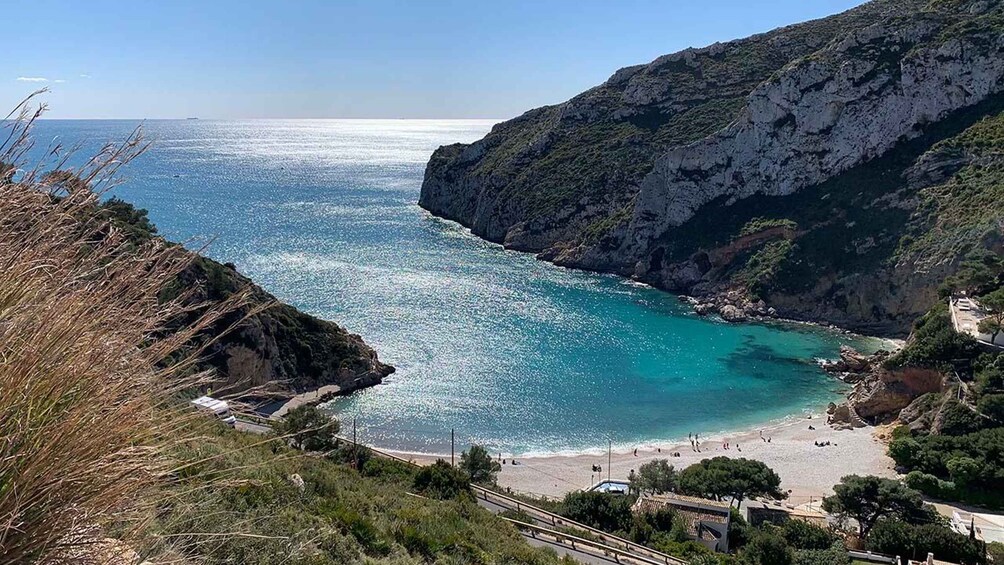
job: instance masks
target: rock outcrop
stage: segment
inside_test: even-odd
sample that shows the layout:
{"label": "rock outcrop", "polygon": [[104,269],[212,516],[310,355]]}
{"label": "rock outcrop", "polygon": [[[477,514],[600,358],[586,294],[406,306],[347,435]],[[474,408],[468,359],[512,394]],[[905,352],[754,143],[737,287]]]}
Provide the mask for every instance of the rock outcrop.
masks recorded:
{"label": "rock outcrop", "polygon": [[[280,301],[237,271],[232,264],[223,264],[189,251],[192,256],[190,264],[163,293],[164,299],[184,295],[186,302],[194,307],[218,305],[238,292],[248,292],[248,299],[243,305],[227,314],[196,340],[218,335],[201,354],[200,369],[213,369],[217,380],[212,387],[222,394],[242,395],[248,401],[285,398],[326,385],[338,385],[340,395],[377,384],[396,369],[379,361],[377,353],[359,337],[332,322],[314,317]],[[120,200],[112,199],[102,204],[97,213],[106,214],[109,220],[138,244],[157,236],[156,229],[146,218],[146,212]],[[177,323],[188,323],[198,316],[199,308],[177,319]]]}
{"label": "rock outcrop", "polygon": [[[944,221],[961,204],[939,201],[929,188],[966,179],[964,171],[1000,165],[991,157],[937,149],[986,117],[1004,114],[1004,4],[981,1],[875,0],[847,12],[740,40],[680,52],[617,71],[607,82],[559,105],[537,109],[497,126],[478,143],[440,147],[427,166],[419,204],[433,213],[469,226],[475,234],[562,265],[616,273],[697,298],[727,318],[742,319],[751,313],[732,297],[723,303],[713,297],[737,291],[746,294],[745,304],[763,304],[781,317],[829,322],[861,331],[906,334],[912,321],[932,304],[937,285],[957,268],[967,250],[1004,242],[1001,226],[986,217],[977,228]],[[947,226],[952,232],[941,239],[928,235]]]}
{"label": "rock outcrop", "polygon": [[880,351],[872,355],[864,355],[847,346],[841,348],[839,360],[824,364],[824,369],[854,386],[847,396],[847,401],[840,404],[831,404],[828,409],[828,423],[838,428],[859,427],[869,424],[889,423],[897,419],[909,423],[919,415],[928,413],[930,407],[924,400],[940,395],[948,388],[944,374],[936,369],[913,367],[887,368],[884,362],[890,358],[889,352]]}

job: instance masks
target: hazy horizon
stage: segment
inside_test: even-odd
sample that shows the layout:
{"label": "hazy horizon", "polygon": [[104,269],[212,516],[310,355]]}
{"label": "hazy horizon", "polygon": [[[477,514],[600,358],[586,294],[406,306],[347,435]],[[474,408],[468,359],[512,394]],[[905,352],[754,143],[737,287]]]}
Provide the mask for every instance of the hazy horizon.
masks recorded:
{"label": "hazy horizon", "polygon": [[850,9],[862,0],[780,0],[767,5],[731,0],[668,3],[655,0],[631,0],[619,3],[561,0],[539,3],[523,0],[496,5],[448,0],[422,4],[391,0],[327,2],[305,1],[294,4],[247,4],[230,0],[205,4],[190,0],[169,3],[131,4],[126,11],[119,2],[100,0],[82,5],[65,0],[14,1],[9,11],[38,14],[45,26],[24,26],[14,31],[0,83],[0,105],[10,109],[35,89],[46,87],[50,119],[475,119],[507,119],[539,106],[559,103],[606,80],[619,68],[648,62],[663,54],[743,37]]}

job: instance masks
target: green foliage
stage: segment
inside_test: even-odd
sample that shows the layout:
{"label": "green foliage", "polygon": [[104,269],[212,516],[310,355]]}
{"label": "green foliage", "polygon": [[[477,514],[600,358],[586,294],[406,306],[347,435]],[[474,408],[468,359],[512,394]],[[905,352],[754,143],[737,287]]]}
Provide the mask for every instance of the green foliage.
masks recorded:
{"label": "green foliage", "polygon": [[[891,442],[889,453],[899,466],[911,472],[906,476],[911,486],[927,494],[949,500],[956,500],[996,508],[1004,507],[1004,456],[1004,428],[998,427],[958,436],[944,435],[923,435],[896,439]],[[965,489],[953,482],[953,467],[957,476],[965,481]]]}
{"label": "green foliage", "polygon": [[687,494],[720,500],[727,497],[738,505],[748,497],[767,497],[777,499],[784,499],[787,495],[780,490],[780,477],[762,462],[743,458],[732,458],[720,456],[704,460],[688,467],[679,474],[679,491]]}
{"label": "green foliage", "polygon": [[1004,330],[1004,288],[1000,288],[978,299],[980,304],[987,312],[987,316],[978,323],[978,330],[982,333],[986,333],[991,335],[991,341],[996,341],[997,336]]}
{"label": "green foliage", "polygon": [[789,519],[783,523],[780,528],[780,534],[788,544],[797,549],[812,550],[828,550],[839,539],[833,532],[803,520]]}
{"label": "green foliage", "polygon": [[330,416],[323,413],[314,405],[303,405],[288,411],[283,419],[276,422],[273,426],[273,430],[280,436],[289,436],[289,440],[295,447],[309,451],[328,451],[334,449],[336,445],[336,435],[340,428],[339,422]]}
{"label": "green foliage", "polygon": [[744,564],[755,565],[790,565],[794,563],[794,552],[781,536],[771,530],[759,530],[741,550],[739,554]]}
{"label": "green foliage", "polygon": [[789,230],[795,230],[798,226],[796,222],[786,218],[772,218],[756,217],[746,223],[739,232],[739,236],[744,236],[756,234],[769,229],[776,228],[785,228]]}
{"label": "green foliage", "polygon": [[124,232],[127,239],[138,243],[149,240],[157,234],[157,228],[149,221],[147,210],[137,208],[115,196],[103,202],[99,206],[99,210],[102,214],[106,214],[112,226]]}
{"label": "green foliage", "polygon": [[978,352],[976,340],[969,335],[956,332],[953,327],[947,304],[939,303],[915,323],[911,339],[903,349],[885,362],[887,367],[892,368],[908,366],[942,368],[948,366],[954,360],[975,358]]}
{"label": "green foliage", "polygon": [[[202,460],[203,464],[178,479],[163,496],[155,514],[151,515],[146,537],[135,548],[140,551],[155,550],[168,543],[178,555],[209,565],[218,563],[320,565],[376,565],[424,562],[449,563],[524,563],[538,565],[559,563],[553,552],[529,547],[515,529],[464,497],[442,502],[410,496],[413,472],[403,463],[373,458],[366,463],[361,474],[347,466],[294,451],[278,441],[262,445],[261,438],[209,424],[184,434],[197,439],[175,446],[178,460]],[[302,478],[302,492],[290,478],[295,474]]]}
{"label": "green foliage", "polygon": [[847,550],[841,542],[837,542],[825,549],[809,549],[811,550],[800,549],[794,551],[794,565],[850,565],[852,562]]}
{"label": "green foliage", "polygon": [[501,466],[497,461],[493,460],[491,456],[483,446],[477,445],[472,445],[469,450],[462,453],[459,468],[466,473],[472,483],[484,485],[492,485],[496,483],[497,474],[501,470]]}
{"label": "green foliage", "polygon": [[982,395],[1004,393],[1004,354],[988,355],[984,354],[977,359],[976,364],[976,379],[975,377],[977,391]]}
{"label": "green foliage", "polygon": [[964,291],[971,296],[979,296],[990,292],[1004,285],[1004,258],[999,254],[987,249],[980,248],[972,252],[964,259],[956,273],[947,279],[939,289],[939,296],[944,299],[957,292]]}
{"label": "green foliage", "polygon": [[730,520],[727,534],[729,547],[733,550],[737,550],[747,543],[749,539],[751,527],[744,518],[740,510],[733,507],[730,510]]}
{"label": "green foliage", "polygon": [[981,543],[954,531],[944,525],[935,523],[922,523],[917,525],[899,520],[887,520],[880,520],[868,535],[867,544],[869,549],[876,552],[897,555],[919,560],[926,558],[928,553],[932,553],[940,560],[967,565],[982,565],[986,563]]}
{"label": "green foliage", "polygon": [[742,283],[753,297],[766,298],[769,292],[776,288],[778,276],[784,263],[792,252],[794,245],[791,240],[783,239],[767,243],[753,254],[742,268],[733,276],[733,280]]}
{"label": "green foliage", "polygon": [[523,510],[518,510],[506,509],[499,514],[499,515],[509,519],[527,524],[534,525],[536,522],[532,516]]}
{"label": "green foliage", "polygon": [[672,465],[665,459],[656,459],[648,462],[640,466],[637,473],[632,472],[630,478],[630,487],[633,492],[659,494],[674,491],[677,485],[677,473]]}
{"label": "green foliage", "polygon": [[931,512],[926,508],[918,492],[895,480],[871,476],[848,475],[842,478],[840,483],[834,486],[834,495],[823,499],[822,508],[842,520],[853,519],[858,522],[859,536],[864,539],[880,518],[895,517],[906,519],[928,518]]}
{"label": "green foliage", "polygon": [[999,425],[1004,425],[1004,394],[988,394],[981,397],[978,402],[977,407],[980,413],[993,420]]}
{"label": "green foliage", "polygon": [[982,416],[967,405],[952,398],[941,407],[940,418],[941,422],[938,430],[941,434],[957,436],[972,433],[984,428],[987,423]]}
{"label": "green foliage", "polygon": [[559,513],[564,516],[580,523],[611,533],[624,533],[629,531],[633,524],[633,516],[631,510],[633,499],[625,496],[593,491],[575,491],[567,494],[562,501]]}
{"label": "green foliage", "polygon": [[987,547],[987,552],[993,563],[999,564],[1004,562],[1004,543],[998,542],[991,542]]}
{"label": "green foliage", "polygon": [[432,498],[443,499],[454,499],[471,492],[468,476],[463,472],[440,459],[433,464],[422,468],[415,474],[413,486],[418,493]]}

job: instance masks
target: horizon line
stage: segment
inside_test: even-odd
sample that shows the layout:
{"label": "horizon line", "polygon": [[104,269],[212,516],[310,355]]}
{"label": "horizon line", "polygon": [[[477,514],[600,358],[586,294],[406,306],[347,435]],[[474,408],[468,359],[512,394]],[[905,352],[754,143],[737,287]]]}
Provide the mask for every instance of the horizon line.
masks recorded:
{"label": "horizon line", "polygon": [[250,117],[228,118],[176,117],[143,118],[121,117],[112,118],[106,117],[68,117],[64,118],[40,117],[36,121],[240,121],[297,120],[333,120],[388,121],[486,121],[494,120],[499,121],[509,120],[514,118],[490,117],[444,118],[427,117],[419,118],[393,117]]}

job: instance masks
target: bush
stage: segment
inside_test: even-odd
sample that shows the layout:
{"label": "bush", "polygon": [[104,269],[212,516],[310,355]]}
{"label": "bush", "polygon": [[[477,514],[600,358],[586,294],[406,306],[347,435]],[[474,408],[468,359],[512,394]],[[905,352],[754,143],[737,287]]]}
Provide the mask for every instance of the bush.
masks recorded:
{"label": "bush", "polygon": [[372,459],[373,455],[372,451],[365,446],[352,444],[348,442],[343,442],[336,439],[334,448],[325,455],[329,460],[334,462],[349,465],[359,470],[364,469],[366,464]]}
{"label": "bush", "polygon": [[940,302],[916,322],[909,343],[897,354],[886,361],[885,365],[889,368],[895,368],[907,366],[941,368],[949,366],[952,361],[958,359],[972,359],[977,356],[978,348],[976,341],[971,335],[956,332],[952,324],[947,304]]}
{"label": "bush", "polygon": [[940,560],[970,565],[982,565],[986,563],[982,543],[960,534],[941,524],[927,524],[915,525],[897,520],[882,520],[873,528],[868,537],[867,544],[869,549],[876,552],[899,555],[915,559],[923,559],[931,552]]}
{"label": "bush", "polygon": [[986,422],[981,416],[966,405],[956,400],[950,400],[944,404],[939,416],[940,424],[938,430],[940,434],[956,436],[977,432],[985,427]]}
{"label": "bush", "polygon": [[793,563],[796,565],[850,565],[852,562],[845,546],[840,542],[836,542],[828,548],[824,549],[808,550],[802,549],[794,551],[794,559]]}
{"label": "bush", "polygon": [[787,543],[796,549],[815,550],[826,550],[832,547],[838,538],[833,532],[802,520],[794,519],[788,519],[780,528],[780,533]]}
{"label": "bush", "polygon": [[303,405],[288,411],[284,417],[273,425],[273,429],[279,436],[287,436],[294,447],[308,451],[330,451],[336,447],[336,435],[341,427],[338,421],[320,411],[315,405]]}
{"label": "bush", "polygon": [[470,483],[466,474],[440,459],[433,464],[422,468],[416,473],[413,483],[415,490],[419,493],[433,498],[444,499],[453,499],[470,492]]}
{"label": "bush", "polygon": [[588,491],[567,493],[562,502],[559,513],[568,518],[589,526],[611,533],[626,533],[631,529],[633,521],[631,509],[633,501],[630,497],[600,492]]}
{"label": "bush", "polygon": [[[948,500],[957,500],[993,508],[1004,507],[1004,493],[1000,487],[1004,482],[1004,465],[999,454],[1004,452],[1004,428],[999,427],[959,436],[929,435],[893,440],[889,452],[898,465],[910,471],[907,476],[907,483],[927,494]],[[965,488],[958,488],[951,482],[956,476],[966,481]],[[933,481],[932,476],[938,480],[937,486]]]}
{"label": "bush", "polygon": [[994,564],[1000,564],[1004,563],[1004,543],[997,542],[993,542],[987,545],[987,552]]}
{"label": "bush", "polygon": [[791,565],[794,561],[794,552],[780,535],[770,531],[760,530],[739,553],[744,563],[752,565]]}
{"label": "bush", "polygon": [[979,401],[977,406],[980,413],[993,420],[999,425],[1004,425],[1004,394],[989,394],[982,397]]}

